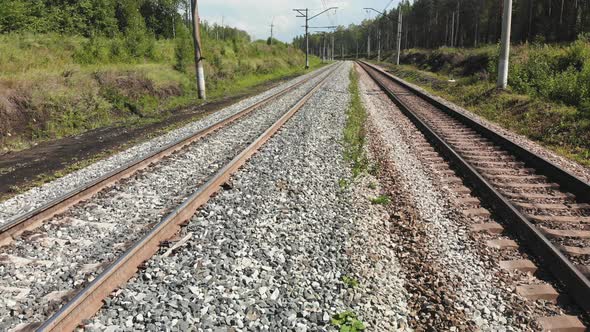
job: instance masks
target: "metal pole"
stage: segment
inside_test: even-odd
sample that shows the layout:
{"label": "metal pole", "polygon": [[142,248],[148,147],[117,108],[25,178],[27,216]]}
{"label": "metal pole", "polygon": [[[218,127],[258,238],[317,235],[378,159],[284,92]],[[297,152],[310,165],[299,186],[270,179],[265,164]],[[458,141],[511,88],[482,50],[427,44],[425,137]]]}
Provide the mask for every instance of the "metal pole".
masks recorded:
{"label": "metal pole", "polygon": [[401,64],[400,63],[401,44],[402,32],[402,16],[401,5],[398,10],[398,21],[397,44],[396,64],[397,65]]}
{"label": "metal pole", "polygon": [[309,69],[309,44],[308,25],[308,10],[306,7],[305,12],[305,27],[306,45],[306,57],[305,62],[306,60],[305,68],[308,69]]}
{"label": "metal pole", "polygon": [[200,26],[200,22],[198,14],[198,7],[197,0],[191,0],[193,19],[193,24],[194,26],[193,31],[194,51],[195,55],[196,73],[197,85],[198,91],[198,95],[199,99],[206,99],[205,82],[204,70],[203,65],[203,60],[201,54],[201,49]]}
{"label": "metal pole", "polygon": [[331,60],[334,61],[334,33],[332,33],[331,36],[332,45],[331,54]]}
{"label": "metal pole", "polygon": [[504,0],[504,4],[502,20],[501,46],[499,59],[497,87],[503,89],[507,87],[508,72],[509,66],[509,57],[510,39],[511,27],[512,5],[512,0]]}

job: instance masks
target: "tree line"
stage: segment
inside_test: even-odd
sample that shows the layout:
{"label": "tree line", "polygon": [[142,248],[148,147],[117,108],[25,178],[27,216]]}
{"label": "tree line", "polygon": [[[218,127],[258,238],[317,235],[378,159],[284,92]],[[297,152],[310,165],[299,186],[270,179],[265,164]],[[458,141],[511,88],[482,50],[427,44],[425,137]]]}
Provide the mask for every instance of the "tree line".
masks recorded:
{"label": "tree line", "polygon": [[[179,27],[183,26],[187,29],[191,28],[190,5],[190,0],[38,0],[1,0],[0,5],[0,33],[17,33],[21,32],[42,33],[57,33],[90,37],[100,36],[115,37],[128,34],[137,35],[144,34],[154,38],[169,39],[176,37]],[[226,26],[212,25],[202,22],[202,38],[223,39],[230,40],[237,39],[250,41],[250,36],[244,31]]]}
{"label": "tree line", "polygon": [[[354,56],[358,53],[364,56],[369,51],[375,56],[379,43],[382,50],[392,50],[396,48],[397,23],[398,11],[402,10],[402,48],[436,48],[444,46],[455,47],[476,47],[482,44],[491,44],[499,42],[501,33],[502,10],[503,0],[413,0],[402,0],[399,6],[383,13],[375,18],[365,20],[361,23],[339,28],[327,34],[334,34],[336,44],[334,53],[337,57],[342,53],[349,56]],[[590,0],[513,0],[512,43],[537,42],[555,43],[573,41],[581,34],[590,31]],[[310,50],[317,54],[323,47],[323,33],[310,35]],[[305,48],[305,36],[298,36],[292,42],[301,49]]]}

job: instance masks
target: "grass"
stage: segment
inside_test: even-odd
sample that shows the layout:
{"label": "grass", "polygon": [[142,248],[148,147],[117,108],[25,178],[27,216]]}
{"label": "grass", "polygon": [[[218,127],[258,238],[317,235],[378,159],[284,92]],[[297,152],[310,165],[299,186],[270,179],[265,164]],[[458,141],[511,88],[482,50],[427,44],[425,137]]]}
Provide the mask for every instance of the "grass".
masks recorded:
{"label": "grass", "polygon": [[372,204],[379,205],[386,205],[390,203],[391,201],[390,197],[386,195],[380,195],[370,200]]}
{"label": "grass", "polygon": [[[141,126],[167,118],[173,110],[201,103],[196,97],[194,78],[194,65],[190,64],[183,70],[175,70],[175,40],[155,40],[152,55],[143,57],[91,57],[93,51],[110,55],[117,43],[98,38],[95,42],[82,37],[53,34],[6,34],[0,36],[0,148],[13,151],[27,148],[38,142],[79,134],[90,130],[107,126]],[[244,91],[263,82],[303,74],[304,55],[301,51],[283,44],[272,47],[260,42],[240,42],[205,40],[207,48],[205,65],[207,82],[208,100],[214,100]],[[311,57],[312,70],[322,65],[318,58]]]}
{"label": "grass", "polygon": [[347,287],[351,288],[355,288],[359,286],[359,283],[357,279],[353,277],[345,275],[343,276],[342,277],[342,281]]}
{"label": "grass", "polygon": [[345,159],[351,163],[353,176],[356,177],[368,169],[368,161],[364,151],[365,135],[364,125],[367,115],[361,100],[358,83],[358,74],[353,67],[349,73],[350,79],[349,91],[351,98],[347,113],[347,118],[344,130],[344,144],[345,148],[344,153]]}
{"label": "grass", "polygon": [[364,331],[366,328],[363,322],[359,320],[354,312],[350,311],[346,311],[339,313],[332,316],[331,323],[333,326],[338,327],[340,332],[351,332]]}

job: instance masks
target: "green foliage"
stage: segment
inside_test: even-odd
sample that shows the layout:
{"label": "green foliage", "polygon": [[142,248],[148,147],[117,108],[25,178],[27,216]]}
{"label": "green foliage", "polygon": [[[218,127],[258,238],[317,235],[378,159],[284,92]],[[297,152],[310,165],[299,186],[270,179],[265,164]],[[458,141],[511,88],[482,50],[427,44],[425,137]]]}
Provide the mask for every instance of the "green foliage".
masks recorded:
{"label": "green foliage", "polygon": [[191,65],[194,60],[194,54],[193,43],[192,39],[190,35],[190,31],[183,25],[178,25],[177,32],[177,37],[175,40],[175,63],[174,68],[181,72],[187,72],[187,68]]}
{"label": "green foliage", "polygon": [[342,280],[345,285],[347,285],[347,287],[352,288],[358,287],[359,283],[357,279],[353,277],[345,275],[342,278]]}
{"label": "green foliage", "polygon": [[147,60],[157,60],[156,45],[156,41],[154,37],[145,31],[134,31],[124,34],[118,34],[111,38],[100,36],[94,36],[82,43],[80,48],[75,51],[74,58],[78,64],[97,64],[120,63],[136,63],[143,62]]}
{"label": "green foliage", "polygon": [[332,316],[331,323],[334,326],[338,327],[340,332],[351,332],[364,331],[366,328],[362,321],[358,320],[357,316],[354,312],[350,311],[345,311],[340,313],[339,313]]}
{"label": "green foliage", "polygon": [[21,31],[37,32],[41,33],[54,32],[89,36],[95,33],[110,35],[117,31],[117,22],[115,18],[115,2],[111,0],[103,0],[99,1],[89,0],[72,1],[64,0],[27,1],[21,0],[3,0],[0,5],[0,33]]}
{"label": "green foliage", "polygon": [[391,200],[387,195],[381,195],[377,197],[371,199],[371,202],[372,204],[385,205],[389,204]]}
{"label": "green foliage", "polygon": [[347,179],[342,178],[338,180],[339,187],[342,189],[346,189],[349,185],[349,183]]}
{"label": "green foliage", "polygon": [[345,145],[344,156],[346,160],[352,163],[352,169],[353,177],[356,177],[367,169],[368,161],[364,151],[365,137],[365,133],[364,126],[367,115],[362,103],[359,91],[358,82],[358,75],[353,67],[349,73],[350,80],[349,91],[351,96],[351,100],[347,112],[347,119],[344,131],[344,141]]}

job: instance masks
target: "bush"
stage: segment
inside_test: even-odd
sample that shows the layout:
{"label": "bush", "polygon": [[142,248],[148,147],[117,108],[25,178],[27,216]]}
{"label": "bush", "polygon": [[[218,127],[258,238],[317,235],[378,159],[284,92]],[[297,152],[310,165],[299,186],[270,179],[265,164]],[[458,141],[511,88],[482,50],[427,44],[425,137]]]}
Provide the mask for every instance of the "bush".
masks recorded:
{"label": "bush", "polygon": [[190,33],[184,24],[177,24],[177,36],[175,40],[175,49],[174,47],[175,61],[174,68],[178,71],[186,73],[188,66],[192,63],[194,56],[193,42],[191,36],[190,38]]}

